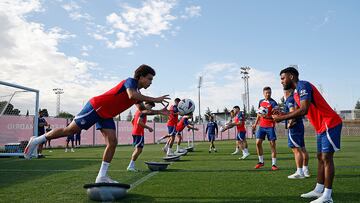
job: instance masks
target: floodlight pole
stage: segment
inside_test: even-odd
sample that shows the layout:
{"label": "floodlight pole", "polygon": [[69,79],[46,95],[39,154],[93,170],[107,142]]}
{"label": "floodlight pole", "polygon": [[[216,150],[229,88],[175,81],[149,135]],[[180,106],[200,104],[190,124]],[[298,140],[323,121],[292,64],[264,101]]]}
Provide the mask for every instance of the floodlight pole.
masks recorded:
{"label": "floodlight pole", "polygon": [[241,67],[240,70],[241,68],[242,79],[244,80],[244,84],[245,98],[244,105],[246,106],[246,110],[248,114],[250,111],[249,93],[249,80],[250,76],[249,75],[249,70],[252,68],[248,67]]}
{"label": "floodlight pole", "polygon": [[201,110],[200,106],[201,108],[200,103],[200,90],[202,83],[202,76],[199,76],[198,89],[198,98],[199,108],[198,106],[199,111],[199,115],[198,119],[199,118],[198,122],[200,125],[201,121]]}
{"label": "floodlight pole", "polygon": [[54,88],[53,90],[54,92],[57,96],[56,112],[56,115],[59,115],[60,111],[60,95],[64,93],[63,89],[61,88]]}

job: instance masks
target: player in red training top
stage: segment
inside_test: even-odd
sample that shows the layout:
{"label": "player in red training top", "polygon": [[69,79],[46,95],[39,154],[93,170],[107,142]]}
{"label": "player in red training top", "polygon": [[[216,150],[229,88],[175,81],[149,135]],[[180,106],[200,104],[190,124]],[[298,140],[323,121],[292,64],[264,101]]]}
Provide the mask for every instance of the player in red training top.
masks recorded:
{"label": "player in red training top", "polygon": [[332,185],[334,177],[334,167],[333,156],[334,152],[340,150],[340,141],[342,125],[342,121],[338,114],[332,109],[314,85],[306,81],[299,80],[299,73],[294,67],[289,67],[280,71],[281,82],[285,90],[291,88],[295,89],[294,95],[294,99],[299,108],[294,111],[284,115],[273,115],[274,120],[278,122],[289,119],[297,118],[306,115],[310,122],[314,126],[317,136],[317,150],[318,166],[317,183],[315,189],[308,193],[302,194],[301,197],[306,198],[318,198],[311,203],[329,202],[333,202],[331,197],[332,189]]}
{"label": "player in red training top", "polygon": [[157,141],[158,143],[162,140],[168,138],[168,139],[164,147],[162,148],[165,153],[168,151],[168,148],[172,148],[175,139],[176,131],[176,127],[178,120],[178,115],[179,115],[177,106],[180,101],[179,97],[174,100],[174,104],[169,107],[170,114],[168,115],[168,119],[167,124],[168,134],[164,136]]}
{"label": "player in red training top", "polygon": [[265,139],[265,135],[270,143],[270,146],[272,154],[272,165],[271,169],[274,170],[278,170],[278,168],[276,164],[276,141],[277,137],[275,131],[275,123],[272,117],[271,116],[273,111],[277,109],[278,109],[278,105],[276,101],[271,98],[271,88],[269,87],[264,87],[263,90],[264,99],[260,100],[258,108],[263,107],[267,108],[269,112],[265,115],[257,114],[257,117],[255,122],[252,127],[254,132],[255,130],[257,125],[260,120],[259,128],[256,133],[256,147],[259,160],[258,164],[254,167],[257,169],[260,168],[265,165],[264,164],[263,151],[262,144]]}
{"label": "player in red training top", "polygon": [[151,126],[146,125],[147,119],[147,115],[153,115],[152,112],[152,108],[156,106],[154,102],[145,102],[145,106],[146,110],[141,110],[143,111],[137,110],[135,113],[133,121],[132,119],[133,128],[132,133],[134,150],[129,164],[127,168],[128,171],[136,172],[138,171],[135,167],[135,162],[139,156],[142,152],[144,145],[144,138],[145,140],[144,133],[144,129],[146,128],[149,132],[153,132],[153,128],[149,127]]}
{"label": "player in red training top", "polygon": [[[33,151],[37,145],[46,142],[46,140],[56,139],[80,132],[83,129],[87,130],[88,129],[95,124],[97,129],[101,131],[106,143],[106,147],[103,156],[103,160],[97,177],[95,182],[98,183],[102,182],[113,183],[117,182],[107,177],[107,171],[116,149],[117,143],[115,124],[113,118],[133,105],[136,104],[137,108],[141,110],[146,110],[142,102],[142,101],[146,101],[158,103],[168,103],[168,94],[157,98],[142,95],[139,90],[143,88],[146,89],[152,84],[153,77],[155,76],[155,70],[147,65],[142,65],[135,70],[134,77],[123,80],[118,85],[101,95],[91,98],[81,111],[67,127],[55,129],[40,136],[31,138],[27,146],[24,151],[24,156],[26,159],[30,159]],[[168,113],[167,109],[165,108],[160,111],[153,111],[154,114],[163,113]]]}
{"label": "player in red training top", "polygon": [[240,111],[240,107],[238,106],[234,106],[233,109],[234,115],[235,113],[234,120],[226,125],[224,126],[226,127],[222,128],[221,132],[223,132],[235,126],[236,126],[237,132],[236,131],[237,148],[235,149],[239,150],[239,148],[241,148],[243,155],[240,159],[246,159],[250,154],[248,151],[248,146],[246,138],[245,119],[245,115],[243,111]]}

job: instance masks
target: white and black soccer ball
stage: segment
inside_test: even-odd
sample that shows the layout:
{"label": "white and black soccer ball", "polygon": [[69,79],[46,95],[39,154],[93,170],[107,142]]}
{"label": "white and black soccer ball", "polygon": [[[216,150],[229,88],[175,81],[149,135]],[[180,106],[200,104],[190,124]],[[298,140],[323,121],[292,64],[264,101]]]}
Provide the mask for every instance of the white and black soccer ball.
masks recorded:
{"label": "white and black soccer ball", "polygon": [[256,112],[258,114],[263,115],[267,115],[268,113],[268,108],[262,106],[260,107],[259,108]]}
{"label": "white and black soccer ball", "polygon": [[186,115],[191,113],[194,112],[195,108],[195,103],[190,99],[183,99],[178,103],[177,107],[180,115]]}

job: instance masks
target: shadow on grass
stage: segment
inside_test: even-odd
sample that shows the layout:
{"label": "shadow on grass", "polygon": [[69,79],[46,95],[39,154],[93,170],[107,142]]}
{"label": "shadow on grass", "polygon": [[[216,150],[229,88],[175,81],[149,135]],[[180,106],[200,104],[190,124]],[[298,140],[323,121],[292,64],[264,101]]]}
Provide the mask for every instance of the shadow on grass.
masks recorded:
{"label": "shadow on grass", "polygon": [[[1,165],[0,174],[0,188],[4,187],[8,187],[14,184],[21,184],[25,182],[32,181],[35,179],[53,175],[54,174],[61,173],[73,170],[80,170],[85,167],[92,165],[99,165],[99,160],[83,160],[61,159],[45,159],[29,160],[25,160],[14,162],[10,165]],[[96,173],[96,171],[93,172]]]}

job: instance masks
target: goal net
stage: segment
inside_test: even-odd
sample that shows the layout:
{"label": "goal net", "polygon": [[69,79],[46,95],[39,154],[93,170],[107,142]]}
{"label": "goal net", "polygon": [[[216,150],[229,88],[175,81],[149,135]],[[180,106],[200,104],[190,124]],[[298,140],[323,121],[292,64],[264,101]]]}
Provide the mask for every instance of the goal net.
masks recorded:
{"label": "goal net", "polygon": [[[31,136],[37,136],[38,128],[33,126],[38,126],[39,91],[34,89],[18,85],[0,81],[0,157],[18,156],[22,158],[24,148],[26,147],[27,143]],[[34,157],[35,155],[37,152],[34,152]]]}

